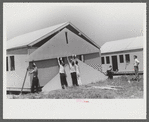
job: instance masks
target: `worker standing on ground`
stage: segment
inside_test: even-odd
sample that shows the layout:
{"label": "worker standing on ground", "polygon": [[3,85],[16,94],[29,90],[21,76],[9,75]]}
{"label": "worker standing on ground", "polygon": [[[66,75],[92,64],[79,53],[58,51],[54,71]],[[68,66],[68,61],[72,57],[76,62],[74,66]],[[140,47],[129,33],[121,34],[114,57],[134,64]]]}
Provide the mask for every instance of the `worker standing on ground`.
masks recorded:
{"label": "worker standing on ground", "polygon": [[109,79],[113,79],[113,75],[112,66],[110,65],[107,71],[108,80]]}
{"label": "worker standing on ground", "polygon": [[63,59],[57,58],[59,66],[59,70],[60,78],[62,89],[65,89],[65,87],[69,87],[68,86],[66,78],[67,74],[66,76],[65,67],[63,66],[65,66],[64,62],[61,60]]}
{"label": "worker standing on ground", "polygon": [[77,82],[77,77],[76,72],[74,59],[73,61],[72,58],[70,63],[68,56],[67,59],[69,66],[71,75],[72,81],[73,86],[79,86]]}
{"label": "worker standing on ground", "polygon": [[74,61],[75,65],[76,72],[77,78],[77,83],[78,85],[82,85],[80,73],[80,70],[77,59],[76,57],[78,57],[76,55],[72,55],[72,60]]}
{"label": "worker standing on ground", "polygon": [[76,71],[77,79],[77,83],[80,85],[82,85],[80,73],[79,64],[78,66],[78,61],[76,59],[75,64]]}
{"label": "worker standing on ground", "polygon": [[138,68],[139,62],[136,55],[134,55],[134,66],[135,76],[135,80],[139,81],[139,72],[138,74],[139,70],[139,66]]}
{"label": "worker standing on ground", "polygon": [[[32,93],[36,92],[34,90],[36,89],[37,94],[39,91],[39,86],[40,88],[39,83],[38,74],[38,70],[36,65],[33,61],[32,67],[33,65],[33,70],[28,73],[33,74],[33,77],[31,89],[31,93]],[[36,87],[36,88],[35,89],[35,87]]]}

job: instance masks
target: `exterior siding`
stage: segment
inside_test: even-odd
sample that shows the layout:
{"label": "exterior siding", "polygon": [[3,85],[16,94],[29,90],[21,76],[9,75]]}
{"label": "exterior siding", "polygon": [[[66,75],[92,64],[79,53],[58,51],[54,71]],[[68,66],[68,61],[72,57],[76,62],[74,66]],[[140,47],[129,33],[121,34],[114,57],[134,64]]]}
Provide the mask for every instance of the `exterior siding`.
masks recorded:
{"label": "exterior siding", "polygon": [[[58,75],[59,69],[57,59],[51,59],[47,60],[37,61],[35,62],[38,68],[38,79],[39,77],[40,86],[43,86],[49,82],[57,73]],[[32,74],[31,76],[31,82],[32,80]]]}
{"label": "exterior siding", "polygon": [[[6,71],[6,77],[7,89],[10,90],[21,90],[21,89],[24,79],[26,71],[27,68],[29,63],[28,62],[24,62],[27,60],[28,56],[29,55],[8,55],[7,54],[8,58],[9,71]],[[15,65],[15,69],[14,71],[10,71],[10,56],[14,56]],[[30,88],[30,78],[28,73],[26,79],[24,86],[25,89],[29,90]]]}
{"label": "exterior siding", "polygon": [[96,53],[86,54],[84,56],[84,62],[90,66],[97,70],[102,71],[101,66],[101,62],[100,51]]}
{"label": "exterior siding", "polygon": [[[105,71],[110,67],[108,66],[112,65],[112,58],[110,57],[115,56],[117,56],[118,67],[119,71],[134,71],[134,65],[133,67],[134,61],[134,60],[133,56],[136,55],[137,55],[138,60],[140,61],[139,68],[140,71],[143,71],[143,51],[141,50],[139,51],[132,52],[134,51],[129,52],[117,53],[103,55],[100,57],[104,57],[104,58],[105,60],[105,64],[102,64],[102,68],[103,72],[107,72]],[[125,55],[128,54],[130,55],[130,62],[128,65],[126,62]],[[119,55],[123,55],[124,61],[123,63],[120,63]],[[106,64],[106,58],[105,57],[108,56],[109,56],[110,60],[110,64]]]}
{"label": "exterior siding", "polygon": [[[29,59],[30,61],[34,60],[38,61],[39,60],[54,59],[52,58],[62,57],[71,56],[72,54],[81,55],[79,54],[84,54],[95,53],[99,51],[99,49],[89,43],[85,40],[80,37],[67,29],[64,29],[55,36],[40,47],[30,55]],[[67,32],[67,34],[68,44],[66,40],[65,32]]]}
{"label": "exterior siding", "polygon": [[[7,50],[7,55],[10,56],[12,55],[15,56],[15,70],[13,71],[7,71],[7,89],[10,90],[21,90],[22,85],[23,83],[26,70],[29,64],[30,63],[26,61],[30,61],[34,60],[38,68],[38,76],[40,84],[40,86],[44,86],[50,81],[58,74],[59,70],[58,62],[57,61],[56,57],[64,57],[67,65],[66,56],[70,56],[73,54],[79,55],[83,55],[84,57],[84,62],[89,65],[98,70],[102,70],[100,69],[101,63],[100,50],[96,47],[87,42],[83,39],[69,30],[68,29],[64,29],[54,37],[50,40],[37,49],[36,47],[30,48],[22,48]],[[32,76],[33,75],[28,73],[27,76],[24,87],[24,92],[26,89],[26,91],[30,90],[32,81]],[[66,30],[68,34],[68,42],[67,44],[65,34]]]}

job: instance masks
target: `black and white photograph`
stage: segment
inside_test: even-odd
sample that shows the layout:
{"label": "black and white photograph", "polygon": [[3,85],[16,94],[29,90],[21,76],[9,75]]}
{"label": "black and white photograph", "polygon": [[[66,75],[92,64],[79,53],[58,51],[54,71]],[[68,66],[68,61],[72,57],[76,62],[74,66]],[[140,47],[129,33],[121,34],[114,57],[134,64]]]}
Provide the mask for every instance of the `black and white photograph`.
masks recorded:
{"label": "black and white photograph", "polygon": [[[4,113],[3,117],[7,119],[13,118],[16,119],[104,119],[111,118],[125,119],[134,118],[132,119],[146,118],[146,34],[146,3],[49,3],[8,3],[3,3],[3,49],[3,72],[4,76],[3,89]],[[35,113],[31,114],[33,110]],[[115,111],[118,115],[114,114]],[[69,110],[74,110],[73,112]]]}

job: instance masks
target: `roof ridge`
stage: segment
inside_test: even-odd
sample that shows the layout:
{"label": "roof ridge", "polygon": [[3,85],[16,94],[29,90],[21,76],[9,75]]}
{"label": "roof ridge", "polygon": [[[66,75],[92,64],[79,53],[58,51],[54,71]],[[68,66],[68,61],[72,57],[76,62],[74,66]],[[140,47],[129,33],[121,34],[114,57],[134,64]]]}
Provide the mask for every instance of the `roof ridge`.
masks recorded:
{"label": "roof ridge", "polygon": [[[135,37],[127,38],[121,39],[110,41],[108,41],[109,44],[109,42],[113,42],[120,41],[127,40],[135,38],[144,37],[142,36],[137,36]],[[108,42],[106,42],[106,43],[107,43]]]}

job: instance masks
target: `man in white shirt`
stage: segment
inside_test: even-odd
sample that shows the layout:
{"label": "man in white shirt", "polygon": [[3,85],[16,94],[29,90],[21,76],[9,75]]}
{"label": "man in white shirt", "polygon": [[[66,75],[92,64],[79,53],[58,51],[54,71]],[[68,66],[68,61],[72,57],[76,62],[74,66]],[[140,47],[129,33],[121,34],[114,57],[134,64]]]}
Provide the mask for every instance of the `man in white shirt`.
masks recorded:
{"label": "man in white shirt", "polygon": [[134,55],[134,65],[135,77],[136,80],[139,81],[139,72],[138,74],[139,70],[139,66],[138,68],[139,62],[136,55]]}
{"label": "man in white shirt", "polygon": [[62,89],[66,89],[64,88],[68,87],[68,84],[66,78],[65,66],[64,68],[65,64],[62,60],[63,59],[57,58],[59,66],[59,70],[60,78]]}
{"label": "man in white shirt", "polygon": [[67,59],[69,66],[71,75],[72,81],[73,86],[79,86],[77,80],[77,76],[76,72],[74,58],[73,60],[72,58],[70,63],[68,56]]}

